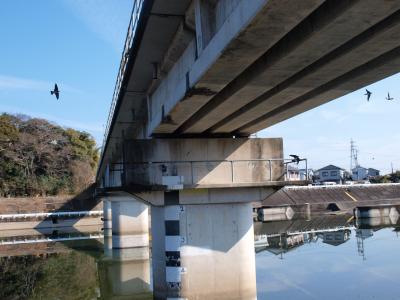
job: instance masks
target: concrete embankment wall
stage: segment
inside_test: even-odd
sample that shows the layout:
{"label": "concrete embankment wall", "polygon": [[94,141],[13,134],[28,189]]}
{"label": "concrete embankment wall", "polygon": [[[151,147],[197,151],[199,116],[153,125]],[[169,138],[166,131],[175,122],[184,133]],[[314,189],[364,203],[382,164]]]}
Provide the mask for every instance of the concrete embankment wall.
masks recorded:
{"label": "concrete embankment wall", "polygon": [[102,203],[90,198],[86,199],[80,199],[73,196],[56,196],[52,197],[30,197],[8,198],[0,198],[0,214],[16,214],[39,213],[44,213],[62,211],[66,212],[73,211],[79,211],[102,210]]}
{"label": "concrete embankment wall", "polygon": [[339,210],[350,210],[356,207],[364,206],[387,205],[396,205],[400,204],[400,184],[371,184],[367,185],[351,185],[329,186],[286,187],[273,194],[262,202],[261,206],[265,207],[284,206],[300,206],[309,203],[313,211],[333,210],[335,204]]}
{"label": "concrete embankment wall", "polygon": [[27,229],[32,228],[39,229],[51,227],[53,228],[75,226],[83,226],[101,224],[102,209],[102,202],[93,198],[92,189],[89,189],[78,195],[66,195],[46,197],[30,197],[8,198],[0,198],[0,230],[6,230]]}

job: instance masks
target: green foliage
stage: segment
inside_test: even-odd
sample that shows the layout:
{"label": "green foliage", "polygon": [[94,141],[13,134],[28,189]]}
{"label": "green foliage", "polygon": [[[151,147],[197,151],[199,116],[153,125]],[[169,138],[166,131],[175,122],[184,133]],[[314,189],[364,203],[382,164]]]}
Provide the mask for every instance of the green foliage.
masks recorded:
{"label": "green foliage", "polygon": [[96,262],[92,257],[75,251],[70,253],[59,254],[55,254],[45,257],[26,256],[8,257],[0,258],[0,299],[8,300],[15,299],[83,299],[96,299],[96,288],[98,285],[96,274]]}
{"label": "green foliage", "polygon": [[14,125],[13,118],[12,116],[6,114],[2,114],[1,116],[0,114],[0,143],[3,143],[1,144],[12,142],[17,140],[18,136],[18,128]]}
{"label": "green foliage", "polygon": [[69,128],[65,132],[68,137],[72,147],[74,158],[80,160],[85,161],[89,161],[90,165],[94,168],[96,165],[99,158],[99,154],[96,148],[96,144],[92,137],[88,133],[84,132],[80,132]]}
{"label": "green foliage", "polygon": [[52,195],[79,192],[88,186],[94,179],[94,173],[98,160],[99,154],[94,140],[88,133],[60,127],[45,120],[18,115],[1,114],[0,119],[0,196],[19,196]]}

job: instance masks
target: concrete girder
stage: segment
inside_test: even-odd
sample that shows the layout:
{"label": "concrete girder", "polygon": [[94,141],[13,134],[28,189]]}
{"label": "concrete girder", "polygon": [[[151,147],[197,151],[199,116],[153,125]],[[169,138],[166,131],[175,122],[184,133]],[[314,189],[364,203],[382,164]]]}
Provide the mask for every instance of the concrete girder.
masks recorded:
{"label": "concrete girder", "polygon": [[[199,133],[204,131],[261,95],[308,66],[328,53],[356,36],[400,8],[400,2],[388,2],[382,3],[371,0],[366,3],[366,1],[327,1],[272,48],[223,90],[204,106],[198,115],[193,115],[192,120],[188,120],[177,132],[182,133]],[[213,132],[231,132],[252,120],[254,111],[242,115],[223,124],[217,128],[213,128]],[[256,108],[254,113],[259,115],[264,112]]]}
{"label": "concrete girder", "polygon": [[291,77],[238,110],[209,129],[208,132],[215,132],[231,124],[243,124],[233,129],[229,128],[234,132],[253,132],[248,129],[259,117],[264,116],[278,108],[307,93],[339,77],[393,49],[400,46],[400,10],[383,21],[377,24],[353,39]]}
{"label": "concrete girder", "polygon": [[[193,114],[271,47],[288,32],[320,5],[324,0],[308,0],[295,2],[288,0],[257,0],[250,3],[246,1],[240,1],[206,47],[196,61],[188,63],[190,54],[195,52],[195,44],[190,45],[187,52],[167,76],[166,80],[152,96],[153,114],[148,130],[153,134],[169,134],[173,132]],[[163,104],[170,120],[166,123],[161,123],[161,113],[155,113]],[[290,6],[293,10],[287,10]]]}
{"label": "concrete girder", "polygon": [[358,89],[395,74],[400,70],[400,46],[359,67],[305,94],[257,119],[239,130],[250,132],[256,132],[285,120],[347,94]]}
{"label": "concrete girder", "polygon": [[[327,1],[314,12],[252,65],[201,109],[199,113],[193,115],[177,132],[194,133],[203,132],[213,125],[241,108],[301,70],[330,52],[332,50],[343,44],[400,8],[400,2],[391,2],[384,5],[380,2],[369,0],[367,4],[366,1]],[[262,114],[263,110],[255,109],[249,113],[229,121],[214,129],[215,132],[231,132],[250,121],[256,116]]]}

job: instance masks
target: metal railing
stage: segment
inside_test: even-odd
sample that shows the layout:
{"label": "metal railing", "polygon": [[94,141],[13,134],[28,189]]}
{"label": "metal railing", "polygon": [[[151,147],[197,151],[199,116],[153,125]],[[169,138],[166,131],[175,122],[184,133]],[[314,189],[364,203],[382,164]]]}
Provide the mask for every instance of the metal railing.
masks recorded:
{"label": "metal railing", "polygon": [[48,236],[26,237],[16,237],[5,239],[0,239],[0,246],[7,245],[30,244],[42,243],[57,242],[72,241],[81,240],[100,239],[104,238],[103,233],[91,233],[86,235],[80,234],[81,235],[73,234],[66,234],[59,236]]}
{"label": "metal railing", "polygon": [[0,214],[0,221],[7,220],[23,219],[36,218],[49,218],[54,217],[69,218],[73,218],[91,216],[96,217],[101,216],[103,215],[103,211],[67,211],[65,212],[59,212],[37,213],[32,213],[10,214]]}
{"label": "metal railing", "polygon": [[[230,172],[229,180],[222,182],[231,184],[248,183],[245,181],[238,181],[234,171],[237,169],[237,164],[246,163],[248,167],[266,168],[268,172],[263,174],[267,174],[270,176],[265,180],[256,182],[260,183],[262,182],[285,181],[290,179],[287,176],[288,166],[292,164],[297,166],[297,162],[290,159],[249,159],[247,160],[212,160],[202,161],[198,160],[190,161],[156,161],[144,162],[122,163],[115,163],[110,166],[110,174],[109,178],[118,178],[118,184],[109,184],[109,186],[114,186],[123,185],[127,178],[127,174],[131,171],[135,172],[135,170],[142,169],[146,170],[149,176],[151,172],[154,177],[149,180],[149,183],[157,183],[161,184],[161,180],[157,180],[155,175],[162,176],[189,176],[190,180],[185,180],[185,184],[198,185],[200,180],[194,180],[201,176],[196,176],[195,171],[203,167],[203,170],[208,169],[209,172],[224,164],[228,164]],[[305,171],[308,175],[307,159],[302,160],[305,164]],[[277,168],[280,172],[279,174],[273,173]],[[240,171],[243,172],[243,165]]]}
{"label": "metal railing", "polygon": [[119,68],[113,94],[108,116],[106,126],[105,128],[101,153],[101,157],[104,154],[105,146],[112,122],[113,117],[117,103],[120,93],[122,83],[124,79],[126,69],[129,59],[130,50],[131,50],[135,35],[138,23],[144,0],[133,0],[133,7],[127,32]]}

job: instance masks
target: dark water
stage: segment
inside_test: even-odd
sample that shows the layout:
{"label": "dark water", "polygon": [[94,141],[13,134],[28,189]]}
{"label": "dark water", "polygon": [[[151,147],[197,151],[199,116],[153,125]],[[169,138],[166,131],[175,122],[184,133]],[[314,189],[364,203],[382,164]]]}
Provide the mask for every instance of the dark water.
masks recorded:
{"label": "dark water", "polygon": [[[400,235],[396,226],[379,226],[357,225],[348,222],[342,223],[347,217],[319,217],[317,225],[311,226],[309,221],[289,221],[265,223],[256,223],[254,227],[256,243],[255,248],[257,299],[400,299]],[[147,259],[126,259],[132,256],[139,257],[149,255],[149,249],[142,249],[134,253],[122,253],[116,258],[111,259],[103,249],[103,240],[97,237],[98,232],[80,234],[64,234],[60,231],[49,234],[52,239],[61,238],[59,242],[50,242],[38,241],[38,237],[24,237],[10,236],[0,241],[0,299],[153,299],[151,261]],[[231,270],[227,269],[225,274],[220,274],[220,278],[215,278],[215,285],[221,284],[221,288],[230,287],[226,280]],[[224,297],[217,295],[210,295],[207,299],[218,299]],[[204,265],[204,273],[208,272],[212,265]]]}

